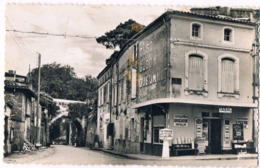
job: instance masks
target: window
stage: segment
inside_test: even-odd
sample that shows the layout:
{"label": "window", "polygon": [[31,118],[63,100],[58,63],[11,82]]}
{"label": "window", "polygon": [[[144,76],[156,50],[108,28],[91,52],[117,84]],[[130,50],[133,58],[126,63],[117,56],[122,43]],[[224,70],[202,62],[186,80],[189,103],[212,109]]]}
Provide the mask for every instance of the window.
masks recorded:
{"label": "window", "polygon": [[163,141],[159,139],[159,130],[164,128],[166,120],[165,122],[165,116],[163,115],[156,115],[158,116],[153,116],[153,126],[154,124],[153,128],[154,132],[153,130],[153,142],[156,143],[162,143]]}
{"label": "window", "polygon": [[231,31],[233,31],[229,29],[225,29],[224,32],[224,40],[227,41],[231,41]]}
{"label": "window", "polygon": [[201,56],[197,55],[190,55],[189,58],[189,77],[188,75],[189,81],[189,89],[192,90],[201,90],[203,89],[204,77],[203,62],[203,58]]}
{"label": "window", "polygon": [[159,137],[159,130],[165,128],[163,127],[154,127],[154,143],[163,143],[163,140],[160,140]]}
{"label": "window", "polygon": [[[219,97],[221,97],[226,94],[239,94],[239,62],[238,58],[232,55],[227,54],[223,54],[225,55],[219,56],[218,61],[218,69],[219,67],[218,74],[219,74],[218,79],[218,87]],[[238,96],[234,96],[237,97],[238,99]]]}
{"label": "window", "polygon": [[233,36],[234,38],[233,34],[234,30],[233,29],[229,27],[225,27],[224,29],[223,27],[223,36],[224,42],[233,42]]}
{"label": "window", "polygon": [[195,37],[199,37],[200,25],[194,24],[192,26],[192,36]]}
{"label": "window", "polygon": [[207,96],[207,91],[208,87],[207,80],[208,77],[207,72],[208,66],[207,64],[208,56],[200,51],[193,50],[188,52],[185,55],[185,95],[193,94],[204,95],[202,96]]}
{"label": "window", "polygon": [[202,24],[197,22],[192,22],[191,25],[191,31],[190,29],[191,33],[191,38],[194,39],[202,39],[202,34],[203,36],[202,31]]}
{"label": "window", "polygon": [[224,92],[229,93],[233,93],[235,88],[235,73],[234,60],[227,58],[223,58],[221,62],[221,91]]}

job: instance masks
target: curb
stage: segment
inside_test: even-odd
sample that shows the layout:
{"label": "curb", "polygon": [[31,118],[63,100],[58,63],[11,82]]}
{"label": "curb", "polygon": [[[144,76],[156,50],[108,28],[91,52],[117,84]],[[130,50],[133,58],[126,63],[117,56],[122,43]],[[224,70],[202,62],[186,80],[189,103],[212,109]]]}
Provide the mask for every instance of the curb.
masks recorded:
{"label": "curb", "polygon": [[115,152],[102,149],[96,149],[98,148],[92,150],[94,150],[101,151],[105,153],[113,154],[114,155],[119,156],[130,159],[137,160],[145,160],[162,161],[166,161],[187,160],[243,160],[254,159],[258,159],[258,157],[256,156],[248,156],[250,157],[240,156],[242,157],[237,156],[222,158],[221,157],[215,158],[189,158],[191,159],[183,158],[184,159],[179,158],[175,160],[174,158],[164,159],[163,158],[159,159],[149,159],[132,156],[127,156],[129,155],[121,153],[117,153]]}

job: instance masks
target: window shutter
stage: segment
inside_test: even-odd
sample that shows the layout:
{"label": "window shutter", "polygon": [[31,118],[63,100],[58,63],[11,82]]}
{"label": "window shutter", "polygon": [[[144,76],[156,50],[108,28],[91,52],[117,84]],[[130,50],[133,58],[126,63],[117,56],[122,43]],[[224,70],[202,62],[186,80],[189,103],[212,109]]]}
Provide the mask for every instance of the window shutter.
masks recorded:
{"label": "window shutter", "polygon": [[235,84],[235,74],[234,61],[230,59],[222,59],[221,66],[221,88],[222,86],[221,91],[223,92],[232,93],[234,92]]}
{"label": "window shutter", "polygon": [[136,71],[137,70],[133,69],[132,69],[131,73],[132,71],[131,85],[131,97],[132,99],[136,98]]}
{"label": "window shutter", "polygon": [[203,89],[204,73],[203,68],[204,70],[203,63],[203,58],[199,56],[193,55],[192,54],[189,58],[189,89],[194,90],[201,90]]}

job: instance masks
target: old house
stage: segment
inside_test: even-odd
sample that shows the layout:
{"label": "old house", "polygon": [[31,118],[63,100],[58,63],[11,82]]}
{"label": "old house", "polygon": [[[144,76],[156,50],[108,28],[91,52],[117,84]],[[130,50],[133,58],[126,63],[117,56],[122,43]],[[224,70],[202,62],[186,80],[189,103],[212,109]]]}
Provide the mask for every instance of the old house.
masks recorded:
{"label": "old house", "polygon": [[28,85],[28,81],[27,77],[21,75],[17,75],[12,71],[7,72],[9,73],[5,73],[5,93],[4,91],[5,98],[5,153],[9,153],[16,150],[22,151],[23,149],[24,140],[34,144],[36,143],[36,138],[34,133],[32,130],[36,127],[35,123],[36,121],[34,117],[35,115],[35,100],[36,96],[34,92],[30,89]]}
{"label": "old house", "polygon": [[154,155],[162,155],[162,142],[159,138],[159,129],[166,128],[173,130],[173,139],[171,143],[171,155],[193,154],[200,153],[212,154],[229,153],[236,153],[241,151],[252,152],[256,151],[255,141],[256,123],[255,117],[258,113],[258,59],[257,24],[253,20],[198,13],[174,11],[167,11],[127,42],[117,55],[113,56],[99,75],[97,130],[99,138],[104,148],[113,149],[117,151],[132,153],[142,153]]}

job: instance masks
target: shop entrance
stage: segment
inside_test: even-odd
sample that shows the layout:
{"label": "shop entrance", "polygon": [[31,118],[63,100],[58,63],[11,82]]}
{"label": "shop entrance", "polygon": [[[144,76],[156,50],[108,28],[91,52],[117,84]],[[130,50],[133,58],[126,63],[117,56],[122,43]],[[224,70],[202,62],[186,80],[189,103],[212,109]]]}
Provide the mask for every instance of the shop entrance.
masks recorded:
{"label": "shop entrance", "polygon": [[206,153],[211,154],[220,154],[221,152],[221,119],[217,118],[211,119],[213,118],[206,118],[208,119],[203,119],[203,137],[205,137],[208,142],[208,146],[206,152]]}
{"label": "shop entrance", "polygon": [[219,119],[211,119],[210,122],[211,122],[210,135],[209,140],[210,138],[209,146],[210,144],[210,153],[213,154],[220,154],[221,152],[221,120]]}

